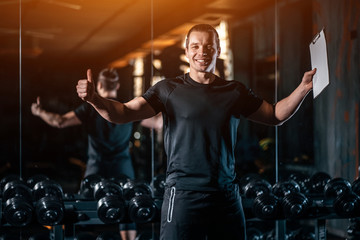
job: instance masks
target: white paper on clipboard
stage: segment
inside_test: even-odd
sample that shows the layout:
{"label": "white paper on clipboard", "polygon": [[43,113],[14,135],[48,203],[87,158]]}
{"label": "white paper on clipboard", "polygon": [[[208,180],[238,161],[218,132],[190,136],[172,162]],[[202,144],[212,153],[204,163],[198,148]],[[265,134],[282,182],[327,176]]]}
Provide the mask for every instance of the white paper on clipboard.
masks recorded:
{"label": "white paper on clipboard", "polygon": [[328,63],[327,52],[326,41],[324,32],[323,28],[314,38],[311,42],[309,46],[310,50],[311,61],[312,69],[316,68],[317,69],[315,74],[313,77],[313,97],[314,99],[324,90],[327,85],[329,85],[329,78]]}

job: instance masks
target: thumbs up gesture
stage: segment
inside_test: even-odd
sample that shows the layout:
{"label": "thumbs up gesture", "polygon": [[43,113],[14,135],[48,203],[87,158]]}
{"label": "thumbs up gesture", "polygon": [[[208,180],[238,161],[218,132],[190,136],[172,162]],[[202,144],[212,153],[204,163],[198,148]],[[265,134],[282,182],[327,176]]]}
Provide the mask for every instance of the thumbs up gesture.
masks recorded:
{"label": "thumbs up gesture", "polygon": [[91,69],[88,69],[87,72],[87,79],[83,79],[79,80],[77,85],[76,87],[78,95],[82,100],[91,102],[95,93],[95,86],[93,80]]}
{"label": "thumbs up gesture", "polygon": [[32,103],[31,108],[32,113],[34,116],[38,116],[40,115],[40,111],[42,110],[40,101],[40,97],[38,95],[36,103]]}

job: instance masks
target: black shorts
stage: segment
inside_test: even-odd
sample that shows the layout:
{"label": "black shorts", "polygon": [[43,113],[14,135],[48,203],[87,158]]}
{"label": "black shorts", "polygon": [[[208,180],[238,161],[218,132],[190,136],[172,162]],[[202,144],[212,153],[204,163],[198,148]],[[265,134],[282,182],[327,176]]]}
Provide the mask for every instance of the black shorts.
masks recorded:
{"label": "black shorts", "polygon": [[176,187],[167,188],[164,195],[164,199],[161,212],[161,222],[160,239],[163,240],[193,240],[200,240],[204,239],[211,240],[211,239],[242,240],[246,239],[245,226],[245,219],[240,195],[236,184],[233,190],[229,191],[207,192],[189,191],[177,190]]}

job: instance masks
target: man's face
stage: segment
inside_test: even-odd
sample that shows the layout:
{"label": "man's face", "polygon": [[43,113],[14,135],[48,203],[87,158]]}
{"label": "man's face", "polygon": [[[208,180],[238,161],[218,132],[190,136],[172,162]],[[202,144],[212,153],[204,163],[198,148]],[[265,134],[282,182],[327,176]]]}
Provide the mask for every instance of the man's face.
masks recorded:
{"label": "man's face", "polygon": [[188,41],[189,43],[185,51],[186,56],[189,60],[190,67],[190,71],[201,72],[215,72],[216,60],[220,53],[220,48],[221,47],[217,46],[215,38],[213,34],[206,32],[193,31],[190,35]]}

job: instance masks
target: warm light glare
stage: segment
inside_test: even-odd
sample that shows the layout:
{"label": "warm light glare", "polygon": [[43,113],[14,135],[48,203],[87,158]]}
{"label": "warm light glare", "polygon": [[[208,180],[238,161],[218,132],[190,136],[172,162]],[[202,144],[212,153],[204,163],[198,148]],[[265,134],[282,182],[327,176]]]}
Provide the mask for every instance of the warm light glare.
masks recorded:
{"label": "warm light glare", "polygon": [[219,25],[215,28],[217,31],[219,35],[220,41],[221,53],[219,57],[220,58],[224,60],[224,71],[225,79],[230,80],[234,79],[233,68],[233,58],[232,51],[229,46],[230,46],[230,43],[228,31],[228,25],[226,21],[221,21]]}
{"label": "warm light glare", "polygon": [[136,76],[143,76],[144,72],[144,62],[143,58],[136,58],[134,61],[133,67],[134,65],[134,70],[133,75]]}
{"label": "warm light glare", "polygon": [[134,138],[136,139],[140,139],[141,135],[139,132],[134,132]]}
{"label": "warm light glare", "polygon": [[134,77],[134,97],[140,97],[142,95],[143,91],[143,77]]}
{"label": "warm light glare", "polygon": [[134,69],[133,71],[134,81],[134,96],[137,97],[141,96],[143,93],[143,84],[144,66],[144,59],[139,57],[132,60]]}
{"label": "warm light glare", "polygon": [[158,82],[164,79],[164,76],[154,76],[152,77],[151,86],[152,86],[156,84]]}
{"label": "warm light glare", "polygon": [[160,59],[154,59],[153,61],[153,65],[156,69],[161,70],[162,68],[162,64]]}

